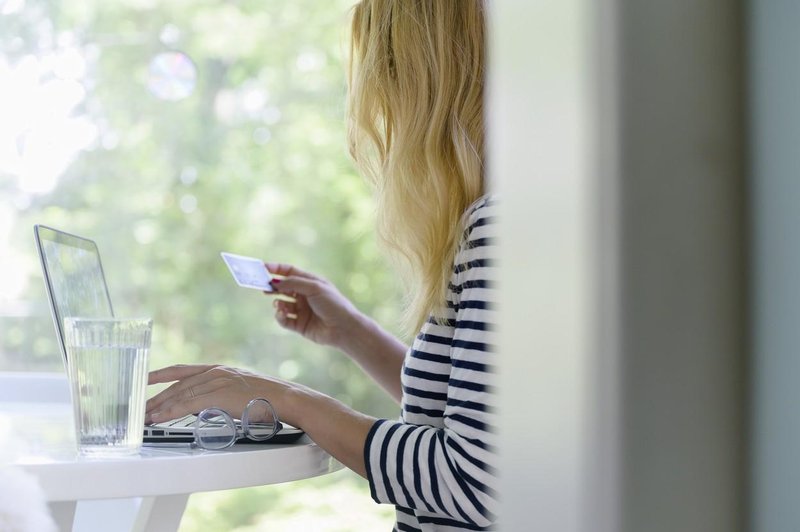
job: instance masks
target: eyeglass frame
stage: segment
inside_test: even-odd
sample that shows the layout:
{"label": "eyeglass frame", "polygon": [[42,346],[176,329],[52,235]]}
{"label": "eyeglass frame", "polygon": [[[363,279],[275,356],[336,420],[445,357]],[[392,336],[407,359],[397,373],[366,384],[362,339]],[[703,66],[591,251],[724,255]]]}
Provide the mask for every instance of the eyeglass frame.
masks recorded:
{"label": "eyeglass frame", "polygon": [[[241,420],[241,430],[232,416],[226,411],[217,407],[210,407],[203,410],[198,414],[194,424],[194,440],[189,444],[191,448],[197,448],[212,451],[228,449],[238,441],[241,435],[248,439],[258,442],[267,441],[276,435],[281,426],[277,413],[270,401],[262,397],[251,399],[244,408]],[[219,447],[205,445],[200,436],[201,424],[206,416],[210,414],[223,419],[226,426],[232,429],[231,440]],[[256,435],[251,430],[250,412],[253,405],[263,401],[273,417],[272,432],[266,435]]]}

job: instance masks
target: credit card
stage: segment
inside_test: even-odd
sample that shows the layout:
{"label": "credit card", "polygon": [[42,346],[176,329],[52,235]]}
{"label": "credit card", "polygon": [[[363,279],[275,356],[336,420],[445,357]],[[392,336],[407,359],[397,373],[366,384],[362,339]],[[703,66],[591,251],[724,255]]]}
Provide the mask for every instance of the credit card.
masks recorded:
{"label": "credit card", "polygon": [[274,291],[270,283],[272,277],[266,268],[263,260],[257,258],[238,255],[226,252],[221,252],[222,257],[229,269],[232,275],[239,286],[261,290],[270,292]]}

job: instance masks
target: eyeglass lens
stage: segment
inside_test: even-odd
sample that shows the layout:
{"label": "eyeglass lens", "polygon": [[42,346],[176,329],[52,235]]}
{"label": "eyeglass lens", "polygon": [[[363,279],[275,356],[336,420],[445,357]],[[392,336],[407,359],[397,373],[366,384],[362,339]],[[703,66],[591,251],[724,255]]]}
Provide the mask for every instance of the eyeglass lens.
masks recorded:
{"label": "eyeglass lens", "polygon": [[233,420],[227,412],[214,408],[203,410],[199,415],[195,424],[195,435],[198,446],[204,449],[213,450],[217,450],[226,448],[232,445],[236,440],[236,426]]}
{"label": "eyeglass lens", "polygon": [[279,429],[279,425],[276,413],[270,402],[263,398],[256,398],[249,402],[244,411],[242,418],[242,427],[246,436],[252,440],[261,441],[267,440],[273,437]]}

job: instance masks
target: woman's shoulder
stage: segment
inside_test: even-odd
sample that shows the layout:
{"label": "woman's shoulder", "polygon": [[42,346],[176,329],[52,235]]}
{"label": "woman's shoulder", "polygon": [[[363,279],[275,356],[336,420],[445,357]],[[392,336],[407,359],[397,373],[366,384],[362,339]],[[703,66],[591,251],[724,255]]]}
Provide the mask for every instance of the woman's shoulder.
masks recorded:
{"label": "woman's shoulder", "polygon": [[499,198],[497,194],[493,193],[490,193],[483,195],[477,199],[466,209],[465,213],[470,219],[493,215],[496,208],[499,203]]}
{"label": "woman's shoulder", "polygon": [[490,193],[482,196],[472,203],[466,210],[464,214],[465,218],[464,221],[465,233],[468,234],[477,226],[493,225],[497,219],[497,210],[500,199],[497,194]]}

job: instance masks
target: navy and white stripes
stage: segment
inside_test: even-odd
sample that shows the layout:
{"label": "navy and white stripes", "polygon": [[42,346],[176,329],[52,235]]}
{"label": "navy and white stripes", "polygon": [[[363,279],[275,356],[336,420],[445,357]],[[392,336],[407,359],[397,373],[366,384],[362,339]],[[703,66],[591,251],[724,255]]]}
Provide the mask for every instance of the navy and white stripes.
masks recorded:
{"label": "navy and white stripes", "polygon": [[365,459],[372,497],[378,502],[395,504],[397,508],[397,531],[489,530],[496,519],[497,498],[494,373],[495,351],[496,255],[495,199],[485,197],[474,204],[468,216],[464,238],[456,257],[448,293],[448,304],[441,319],[430,318],[425,324],[406,355],[401,379],[403,390],[401,419],[397,421],[379,420],[371,428],[365,444]]}

